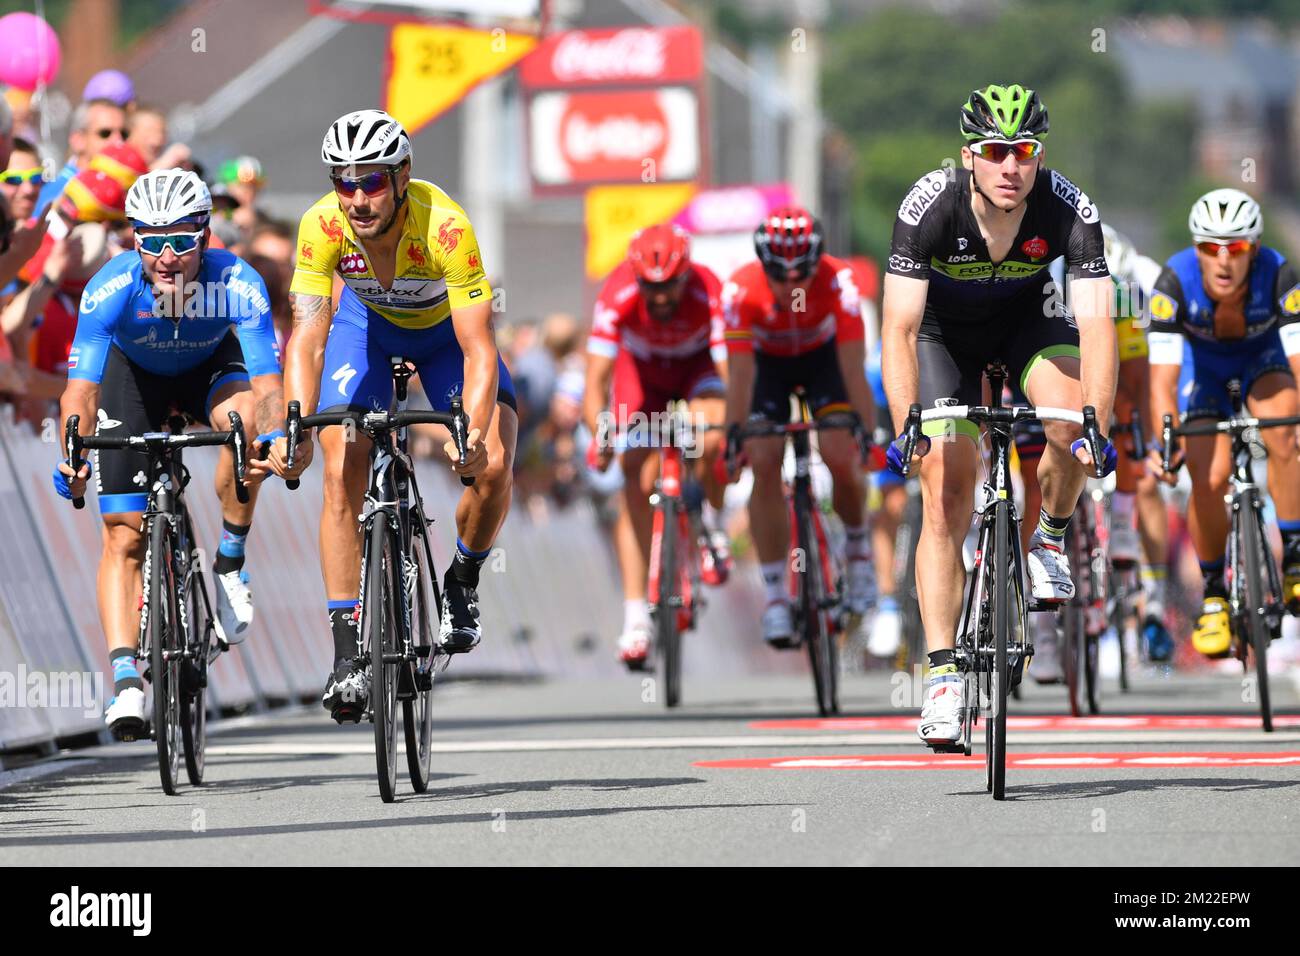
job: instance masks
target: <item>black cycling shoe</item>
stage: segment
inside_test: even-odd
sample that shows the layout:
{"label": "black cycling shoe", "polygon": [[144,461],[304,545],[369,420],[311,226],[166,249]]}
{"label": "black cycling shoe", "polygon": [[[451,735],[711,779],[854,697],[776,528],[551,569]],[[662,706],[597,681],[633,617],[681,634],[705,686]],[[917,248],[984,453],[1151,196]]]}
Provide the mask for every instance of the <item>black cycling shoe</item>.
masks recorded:
{"label": "black cycling shoe", "polygon": [[454,575],[448,574],[444,579],[441,610],[440,633],[440,647],[446,653],[451,654],[468,652],[479,644],[482,634],[479,619],[478,600],[476,589],[464,586]]}
{"label": "black cycling shoe", "polygon": [[364,715],[368,701],[369,685],[369,676],[365,668],[353,660],[337,662],[334,672],[328,677],[321,703],[338,723],[348,722],[359,723]]}

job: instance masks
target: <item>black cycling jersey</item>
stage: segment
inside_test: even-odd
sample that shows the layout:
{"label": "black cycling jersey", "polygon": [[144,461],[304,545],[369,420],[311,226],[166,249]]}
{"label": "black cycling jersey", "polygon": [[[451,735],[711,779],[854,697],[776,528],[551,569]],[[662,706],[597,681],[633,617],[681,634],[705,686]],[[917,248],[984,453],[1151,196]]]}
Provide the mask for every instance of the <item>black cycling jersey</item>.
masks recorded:
{"label": "black cycling jersey", "polygon": [[1042,312],[1051,280],[1048,265],[1062,255],[1072,278],[1108,277],[1099,213],[1086,194],[1057,171],[1040,167],[1017,235],[1005,259],[994,265],[971,207],[971,172],[936,170],[923,177],[911,189],[898,209],[887,268],[888,273],[929,280],[925,319],[930,323],[976,325],[1013,313]]}

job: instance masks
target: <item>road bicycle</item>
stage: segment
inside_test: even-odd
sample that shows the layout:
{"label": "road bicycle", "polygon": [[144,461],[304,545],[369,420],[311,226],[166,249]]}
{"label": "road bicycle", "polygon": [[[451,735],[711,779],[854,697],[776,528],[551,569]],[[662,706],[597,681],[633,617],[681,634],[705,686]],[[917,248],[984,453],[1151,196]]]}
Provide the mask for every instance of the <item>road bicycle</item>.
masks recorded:
{"label": "road bicycle", "polygon": [[902,438],[902,461],[911,461],[925,423],[968,421],[984,429],[989,443],[991,466],[983,486],[983,499],[978,508],[979,528],[974,570],[968,578],[956,640],[955,660],[966,691],[962,719],[962,738],[953,744],[931,745],[935,751],[971,754],[973,730],[984,713],[985,728],[986,785],[995,800],[1005,799],[1007,701],[1011,683],[1017,683],[1032,652],[1026,615],[1031,611],[1057,611],[1057,605],[1026,601],[1022,586],[1024,561],[1011,474],[1011,452],[1015,425],[1033,420],[1068,422],[1082,426],[1094,462],[1102,461],[1100,436],[1093,407],[1086,405],[1082,412],[1050,407],[1005,406],[1000,403],[1007,372],[1004,365],[995,361],[985,369],[993,404],[989,406],[942,404],[924,411],[918,403],[911,406]]}
{"label": "road bicycle", "polygon": [[[152,685],[152,718],[149,732],[156,742],[162,787],[169,796],[177,792],[182,756],[190,784],[201,785],[205,768],[206,728],[206,691],[210,666],[225,647],[217,634],[207,579],[184,494],[190,478],[181,456],[186,447],[230,445],[235,455],[235,490],[240,503],[248,502],[248,490],[243,483],[247,459],[247,441],[239,414],[229,412],[230,431],[184,432],[188,420],[179,415],[169,417],[168,430],[132,436],[79,435],[80,416],[70,415],[65,424],[65,454],[74,471],[82,467],[82,450],[130,450],[147,454],[150,489],[142,522],[147,548],[143,567],[138,657],[146,663],[145,677]],[[84,508],[84,497],[73,499],[75,508]],[[131,740],[136,736],[128,730],[120,739]]]}
{"label": "road bicycle", "polygon": [[1234,379],[1226,383],[1233,413],[1226,421],[1196,421],[1174,428],[1172,415],[1164,415],[1162,432],[1164,472],[1173,474],[1174,440],[1179,437],[1222,434],[1230,436],[1233,469],[1229,477],[1231,490],[1229,495],[1230,527],[1225,567],[1233,651],[1247,674],[1253,657],[1257,698],[1264,732],[1272,732],[1273,726],[1267,665],[1268,645],[1281,634],[1281,622],[1285,611],[1280,574],[1269,546],[1264,517],[1263,496],[1252,475],[1252,460],[1264,460],[1268,455],[1258,433],[1264,429],[1300,425],[1300,416],[1259,419],[1248,414],[1244,407],[1240,381]]}
{"label": "road bicycle", "polygon": [[[467,420],[460,396],[452,397],[450,413],[407,409],[408,383],[414,372],[404,357],[390,359],[394,387],[393,405],[385,412],[340,411],[303,416],[299,401],[288,403],[286,464],[291,468],[304,429],[340,426],[360,430],[371,440],[369,482],[359,520],[363,533],[357,665],[368,673],[369,700],[349,702],[335,716],[340,721],[370,719],[374,728],[378,785],[383,802],[395,800],[397,767],[397,707],[401,704],[407,768],[414,792],[426,792],[429,779],[432,720],[432,691],[435,675],[445,670],[450,657],[434,643],[441,612],[441,593],[435,576],[429,532],[432,521],[426,515],[408,448],[407,427],[414,424],[446,425],[463,462],[466,451]],[[462,485],[471,485],[475,479],[462,477]],[[291,489],[298,487],[296,478],[286,482]]]}
{"label": "road bicycle", "polygon": [[782,424],[754,420],[741,426],[740,434],[743,439],[771,436],[788,437],[794,458],[793,480],[787,482],[786,499],[792,536],[791,553],[794,557],[790,586],[796,638],[807,648],[814,681],[815,696],[821,717],[839,713],[838,683],[839,679],[838,644],[849,623],[842,604],[845,582],[841,559],[830,546],[826,523],[813,491],[811,472],[812,460],[811,433],[840,428],[861,435],[861,424],[856,414],[835,412],[814,420],[802,387],[795,390],[796,411],[791,422]]}

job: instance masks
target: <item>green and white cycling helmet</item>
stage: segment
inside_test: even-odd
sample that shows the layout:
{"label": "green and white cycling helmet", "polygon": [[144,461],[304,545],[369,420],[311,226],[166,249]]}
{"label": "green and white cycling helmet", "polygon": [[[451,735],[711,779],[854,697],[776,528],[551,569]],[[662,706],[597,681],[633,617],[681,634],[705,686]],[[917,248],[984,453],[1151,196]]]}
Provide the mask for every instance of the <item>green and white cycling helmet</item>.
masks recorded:
{"label": "green and white cycling helmet", "polygon": [[1109,273],[1117,279],[1124,280],[1131,279],[1137,253],[1131,241],[1104,221],[1101,225],[1104,243],[1104,253]]}
{"label": "green and white cycling helmet", "polygon": [[1258,203],[1241,190],[1222,188],[1206,193],[1195,202],[1189,215],[1188,226],[1194,241],[1224,242],[1241,239],[1258,241],[1262,233],[1262,214]]}
{"label": "green and white cycling helmet", "polygon": [[968,141],[995,139],[1010,141],[1026,139],[1041,139],[1047,135],[1049,128],[1048,113],[1037,92],[1017,85],[1004,86],[990,85],[985,88],[974,90],[960,112],[960,130]]}

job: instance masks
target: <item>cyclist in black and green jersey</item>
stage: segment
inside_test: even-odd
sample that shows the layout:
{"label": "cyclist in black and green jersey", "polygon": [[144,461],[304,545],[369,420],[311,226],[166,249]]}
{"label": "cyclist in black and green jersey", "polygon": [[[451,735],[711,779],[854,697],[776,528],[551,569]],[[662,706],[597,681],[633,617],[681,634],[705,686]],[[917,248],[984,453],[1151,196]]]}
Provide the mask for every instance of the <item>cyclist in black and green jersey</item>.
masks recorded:
{"label": "cyclist in black and green jersey", "polygon": [[[1113,290],[1105,260],[1099,212],[1084,192],[1059,173],[1040,165],[1049,116],[1036,92],[1015,85],[974,90],[960,114],[963,170],[936,170],[919,179],[902,202],[895,225],[884,290],[883,377],[896,429],[902,433],[910,404],[953,398],[965,405],[983,401],[983,372],[990,360],[1001,360],[1034,404],[1077,408],[1094,405],[1099,422],[1109,423],[1114,399],[1117,363],[1115,327],[1109,312]],[[961,548],[969,523],[978,465],[978,432],[958,425],[956,440],[922,444],[912,462],[901,461],[901,441],[890,445],[890,468],[904,472],[919,464],[924,515],[917,556],[917,583],[930,660],[930,683],[918,733],[927,744],[947,744],[959,737],[963,689],[952,654],[965,577]],[[1043,501],[1027,562],[1035,598],[1062,603],[1074,593],[1070,570],[1062,548],[1063,537],[1092,462],[1078,428],[1055,422],[1046,426],[1047,445],[1038,469]],[[1067,296],[1057,296],[1047,265],[1064,255],[1070,279]],[[1106,441],[1104,468],[1114,470],[1115,449]]]}

